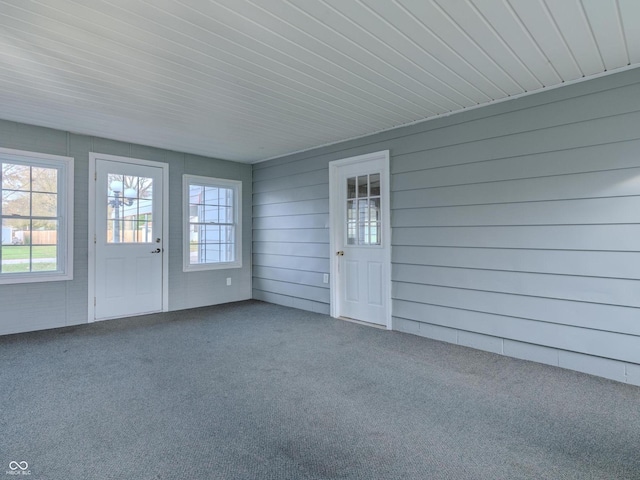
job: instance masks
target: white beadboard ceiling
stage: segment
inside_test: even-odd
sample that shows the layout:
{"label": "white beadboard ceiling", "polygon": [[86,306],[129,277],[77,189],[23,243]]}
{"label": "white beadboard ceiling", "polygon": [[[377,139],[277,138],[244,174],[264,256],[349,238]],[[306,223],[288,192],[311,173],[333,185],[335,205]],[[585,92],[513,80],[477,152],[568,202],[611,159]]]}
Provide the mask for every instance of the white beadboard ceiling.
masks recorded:
{"label": "white beadboard ceiling", "polygon": [[134,0],[0,0],[0,118],[231,160],[250,163],[377,132],[623,68],[640,64],[640,0]]}

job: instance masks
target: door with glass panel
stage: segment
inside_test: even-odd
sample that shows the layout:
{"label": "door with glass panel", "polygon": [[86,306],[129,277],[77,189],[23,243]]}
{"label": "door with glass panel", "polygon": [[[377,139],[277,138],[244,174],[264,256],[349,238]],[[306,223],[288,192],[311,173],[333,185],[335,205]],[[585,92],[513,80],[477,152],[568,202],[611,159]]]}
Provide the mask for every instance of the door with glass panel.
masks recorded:
{"label": "door with glass panel", "polygon": [[340,196],[341,221],[338,247],[336,253],[338,262],[339,316],[346,317],[376,324],[386,325],[387,321],[386,308],[387,268],[385,264],[385,252],[390,240],[383,235],[383,222],[390,221],[381,214],[387,200],[381,187],[383,171],[377,160],[340,167],[338,176]]}
{"label": "door with glass panel", "polygon": [[159,167],[96,159],[95,262],[95,319],[106,319],[162,311],[163,276],[162,201],[163,170]]}

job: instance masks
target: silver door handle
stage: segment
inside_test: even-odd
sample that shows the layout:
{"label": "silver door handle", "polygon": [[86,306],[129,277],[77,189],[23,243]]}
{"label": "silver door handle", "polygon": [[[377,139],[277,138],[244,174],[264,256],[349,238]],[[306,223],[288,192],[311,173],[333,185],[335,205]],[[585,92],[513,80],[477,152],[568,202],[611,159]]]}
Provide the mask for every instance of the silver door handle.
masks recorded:
{"label": "silver door handle", "polygon": [[153,253],[161,253],[161,249],[159,248],[158,248],[155,250],[150,252]]}

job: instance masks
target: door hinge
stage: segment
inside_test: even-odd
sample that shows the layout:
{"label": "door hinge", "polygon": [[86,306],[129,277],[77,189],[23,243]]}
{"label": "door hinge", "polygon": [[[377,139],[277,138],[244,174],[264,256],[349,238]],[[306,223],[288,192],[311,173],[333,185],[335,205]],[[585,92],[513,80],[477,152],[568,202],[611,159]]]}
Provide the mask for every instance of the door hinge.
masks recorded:
{"label": "door hinge", "polygon": [[95,233],[94,235],[94,244],[98,243],[97,242],[97,237]]}
{"label": "door hinge", "polygon": [[96,297],[94,297],[94,306],[96,306]]}
{"label": "door hinge", "polygon": [[97,172],[94,172],[94,181],[97,181]]}

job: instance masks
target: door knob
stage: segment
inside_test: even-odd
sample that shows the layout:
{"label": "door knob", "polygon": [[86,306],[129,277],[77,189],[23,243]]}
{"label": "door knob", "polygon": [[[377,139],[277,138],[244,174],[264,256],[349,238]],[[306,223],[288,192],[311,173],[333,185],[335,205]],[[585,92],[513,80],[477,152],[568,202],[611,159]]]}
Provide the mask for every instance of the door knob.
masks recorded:
{"label": "door knob", "polygon": [[344,251],[340,251],[336,252],[336,255],[339,256],[344,256]]}
{"label": "door knob", "polygon": [[159,253],[162,251],[160,250],[162,249],[158,248],[155,250],[150,252],[153,253]]}

